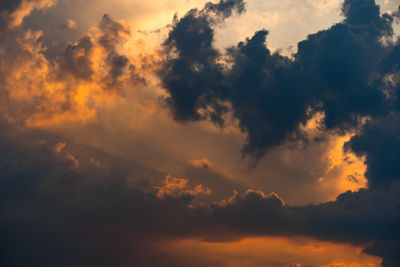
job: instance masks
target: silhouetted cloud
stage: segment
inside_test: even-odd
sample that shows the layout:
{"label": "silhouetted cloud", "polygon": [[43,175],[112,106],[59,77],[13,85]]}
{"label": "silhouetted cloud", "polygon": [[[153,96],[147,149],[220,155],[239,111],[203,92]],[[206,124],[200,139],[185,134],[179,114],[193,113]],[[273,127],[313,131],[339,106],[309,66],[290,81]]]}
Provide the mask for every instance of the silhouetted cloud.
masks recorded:
{"label": "silhouetted cloud", "polygon": [[175,118],[181,121],[210,119],[223,126],[223,115],[230,110],[228,103],[232,105],[233,116],[239,120],[242,131],[247,134],[247,142],[243,148],[244,152],[260,158],[271,148],[302,137],[299,133],[299,125],[306,122],[316,111],[323,111],[325,115],[324,125],[329,129],[350,130],[358,126],[362,117],[381,115],[387,112],[387,100],[383,91],[384,87],[378,65],[391,50],[392,46],[384,46],[380,39],[393,34],[392,26],[393,18],[387,14],[380,15],[379,7],[372,1],[345,1],[343,7],[344,21],[310,36],[298,44],[298,52],[293,55],[293,59],[269,51],[265,44],[268,31],[263,30],[258,32],[252,37],[227,50],[228,62],[222,65],[221,55],[213,46],[213,24],[196,10],[192,10],[175,23],[164,46],[170,56],[160,74],[164,86],[171,96],[167,100],[171,107]]}
{"label": "silhouetted cloud", "polygon": [[[197,120],[209,118],[218,123],[222,123],[221,116],[227,110],[225,106],[218,101],[219,97],[223,90],[221,82],[222,78],[222,66],[216,62],[219,54],[212,44],[214,35],[213,25],[231,15],[234,9],[239,13],[244,12],[244,5],[243,1],[225,1],[221,0],[218,4],[207,3],[203,10],[192,9],[181,19],[175,18],[172,28],[167,39],[164,44],[168,59],[159,73],[164,87],[167,88],[171,96],[165,100],[171,107],[176,119],[181,121],[190,120]],[[198,110],[203,110],[205,114],[200,114]]]}
{"label": "silhouetted cloud", "polygon": [[370,188],[386,188],[392,186],[393,181],[396,181],[400,179],[400,167],[399,162],[400,150],[400,142],[399,138],[400,134],[400,124],[399,115],[398,114],[370,121],[362,128],[361,133],[352,138],[347,145],[353,151],[357,153],[361,156],[365,155],[366,157],[367,170],[366,175],[369,182]]}
{"label": "silhouetted cloud", "polygon": [[397,226],[400,220],[400,214],[398,209],[399,201],[398,196],[400,188],[400,183],[395,183],[388,191],[378,190],[361,190],[357,192],[347,192],[339,195],[335,201],[314,205],[309,205],[300,207],[288,206],[274,194],[267,196],[261,192],[249,191],[240,197],[237,193],[231,198],[218,204],[213,211],[213,215],[216,221],[225,223],[246,234],[255,235],[289,236],[298,235],[311,236],[318,239],[342,242],[350,242],[356,244],[373,244],[364,251],[384,258],[383,266],[396,267],[400,261],[399,256],[392,252],[397,250],[400,236]]}

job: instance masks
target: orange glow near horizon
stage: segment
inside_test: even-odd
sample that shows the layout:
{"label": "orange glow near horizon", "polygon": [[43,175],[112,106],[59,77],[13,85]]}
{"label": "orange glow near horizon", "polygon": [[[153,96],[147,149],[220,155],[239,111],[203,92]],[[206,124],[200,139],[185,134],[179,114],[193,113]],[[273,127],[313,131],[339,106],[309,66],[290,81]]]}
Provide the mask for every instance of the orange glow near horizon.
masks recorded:
{"label": "orange glow near horizon", "polygon": [[362,248],[346,244],[342,244],[326,242],[305,238],[264,237],[255,237],[232,242],[209,242],[192,239],[183,240],[171,242],[162,246],[161,250],[173,255],[185,257],[195,260],[214,262],[219,266],[239,267],[240,266],[264,266],[269,267],[273,266],[298,267],[306,266],[325,267],[377,267],[381,266],[381,258],[368,255],[362,252]]}

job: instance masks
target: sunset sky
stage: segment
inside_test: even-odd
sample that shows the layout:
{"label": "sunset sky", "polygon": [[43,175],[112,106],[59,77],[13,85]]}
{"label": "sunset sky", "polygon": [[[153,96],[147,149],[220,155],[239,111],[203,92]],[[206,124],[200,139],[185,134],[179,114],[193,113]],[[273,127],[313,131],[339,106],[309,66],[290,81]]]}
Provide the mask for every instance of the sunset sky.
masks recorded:
{"label": "sunset sky", "polygon": [[259,266],[272,267],[400,267],[400,0],[199,0],[0,0],[0,265],[6,267],[73,267],[196,266],[225,267]]}

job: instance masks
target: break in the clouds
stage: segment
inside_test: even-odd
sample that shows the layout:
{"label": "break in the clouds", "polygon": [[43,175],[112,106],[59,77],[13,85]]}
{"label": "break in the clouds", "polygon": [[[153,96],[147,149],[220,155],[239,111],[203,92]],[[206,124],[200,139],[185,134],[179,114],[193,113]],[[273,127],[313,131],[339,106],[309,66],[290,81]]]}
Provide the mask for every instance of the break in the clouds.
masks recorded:
{"label": "break in the clouds", "polygon": [[[395,39],[393,27],[399,20],[399,10],[383,14],[374,0],[345,0],[341,7],[342,21],[324,30],[311,34],[298,44],[297,52],[290,57],[269,50],[267,45],[268,29],[261,29],[252,36],[222,51],[216,48],[215,37],[216,28],[232,16],[239,16],[246,11],[246,2],[238,0],[223,0],[190,10],[181,17],[175,16],[161,45],[152,55],[130,56],[124,48],[132,34],[129,24],[105,14],[98,25],[76,40],[63,44],[63,49],[49,53],[43,43],[49,41],[43,33],[27,28],[23,21],[32,11],[52,8],[56,1],[0,1],[0,81],[1,125],[0,180],[0,261],[6,266],[235,266],[235,262],[191,254],[178,257],[159,246],[185,240],[230,243],[244,238],[271,237],[299,238],[306,237],[325,242],[344,243],[363,248],[363,253],[380,257],[382,267],[399,266],[400,232],[400,209],[399,129],[400,41]],[[199,177],[194,184],[185,177],[176,177],[79,143],[60,134],[55,134],[37,126],[77,121],[83,125],[100,114],[107,112],[107,103],[126,97],[138,87],[148,88],[155,84],[166,93],[155,101],[160,107],[142,106],[153,112],[166,112],[165,105],[177,123],[211,121],[223,130],[231,116],[245,136],[243,152],[259,159],[276,147],[321,142],[331,133],[352,136],[342,149],[365,160],[368,187],[355,191],[342,192],[332,201],[301,206],[289,204],[277,194],[244,188],[213,170],[214,166],[207,158],[187,160]],[[312,139],[304,129],[307,123],[319,114],[321,119],[317,125],[320,135]],[[269,266],[300,266],[283,260],[279,262],[268,261]],[[335,262],[319,262],[321,266]],[[225,196],[228,187],[233,193]]]}

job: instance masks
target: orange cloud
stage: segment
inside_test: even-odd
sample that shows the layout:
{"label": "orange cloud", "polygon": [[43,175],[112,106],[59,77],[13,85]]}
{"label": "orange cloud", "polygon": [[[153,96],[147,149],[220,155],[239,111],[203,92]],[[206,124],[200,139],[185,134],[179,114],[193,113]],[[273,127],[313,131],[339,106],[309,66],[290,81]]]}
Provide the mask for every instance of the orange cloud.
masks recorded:
{"label": "orange cloud", "polygon": [[161,198],[169,197],[178,198],[185,196],[196,196],[204,194],[207,195],[211,194],[211,190],[203,185],[198,185],[193,188],[189,188],[187,179],[179,178],[168,176],[165,177],[167,178],[163,181],[162,186],[155,187],[158,191],[157,196]]}
{"label": "orange cloud", "polygon": [[[14,120],[25,121],[28,126],[42,126],[70,121],[80,121],[85,122],[94,118],[98,109],[115,104],[116,99],[125,96],[125,89],[137,87],[146,83],[140,72],[146,72],[153,64],[147,65],[151,59],[143,55],[138,59],[133,59],[118,52],[129,38],[130,33],[129,26],[123,21],[116,22],[106,14],[97,28],[93,28],[91,33],[85,34],[75,42],[66,44],[64,51],[54,61],[46,58],[45,53],[46,49],[41,42],[42,33],[38,31],[16,29],[5,32],[6,37],[0,44],[0,67],[2,82],[6,91],[6,99],[1,99],[4,103],[1,108],[4,115]],[[15,15],[16,21],[30,13],[33,9],[49,5],[53,1],[41,1],[42,5],[39,6],[25,0],[15,12],[22,15]]]}
{"label": "orange cloud", "polygon": [[52,6],[57,2],[54,0],[23,0],[19,6],[14,12],[10,14],[10,21],[9,25],[11,28],[20,26],[22,23],[24,18],[28,16],[34,10],[44,9]]}
{"label": "orange cloud", "polygon": [[79,161],[76,157],[69,153],[68,152],[65,156],[66,159],[71,162],[74,166],[74,167],[78,169],[79,167]]}
{"label": "orange cloud", "polygon": [[255,196],[264,199],[276,200],[280,205],[284,205],[286,204],[284,200],[283,199],[279,197],[279,195],[274,192],[267,194],[260,190],[249,189],[242,195],[238,195],[240,194],[236,191],[233,192],[232,196],[230,196],[227,200],[223,200],[218,203],[218,205],[222,207],[226,207],[228,205],[234,204],[242,199],[246,199],[249,196]]}
{"label": "orange cloud", "polygon": [[66,143],[61,142],[57,143],[54,147],[54,149],[53,149],[55,153],[59,153],[66,147]]}
{"label": "orange cloud", "polygon": [[211,167],[212,166],[211,162],[208,159],[204,157],[204,158],[196,160],[194,160],[190,161],[192,165],[198,168],[202,168],[207,169]]}
{"label": "orange cloud", "polygon": [[77,22],[71,19],[68,19],[67,24],[66,22],[65,27],[70,29],[74,29],[78,28],[78,26]]}

